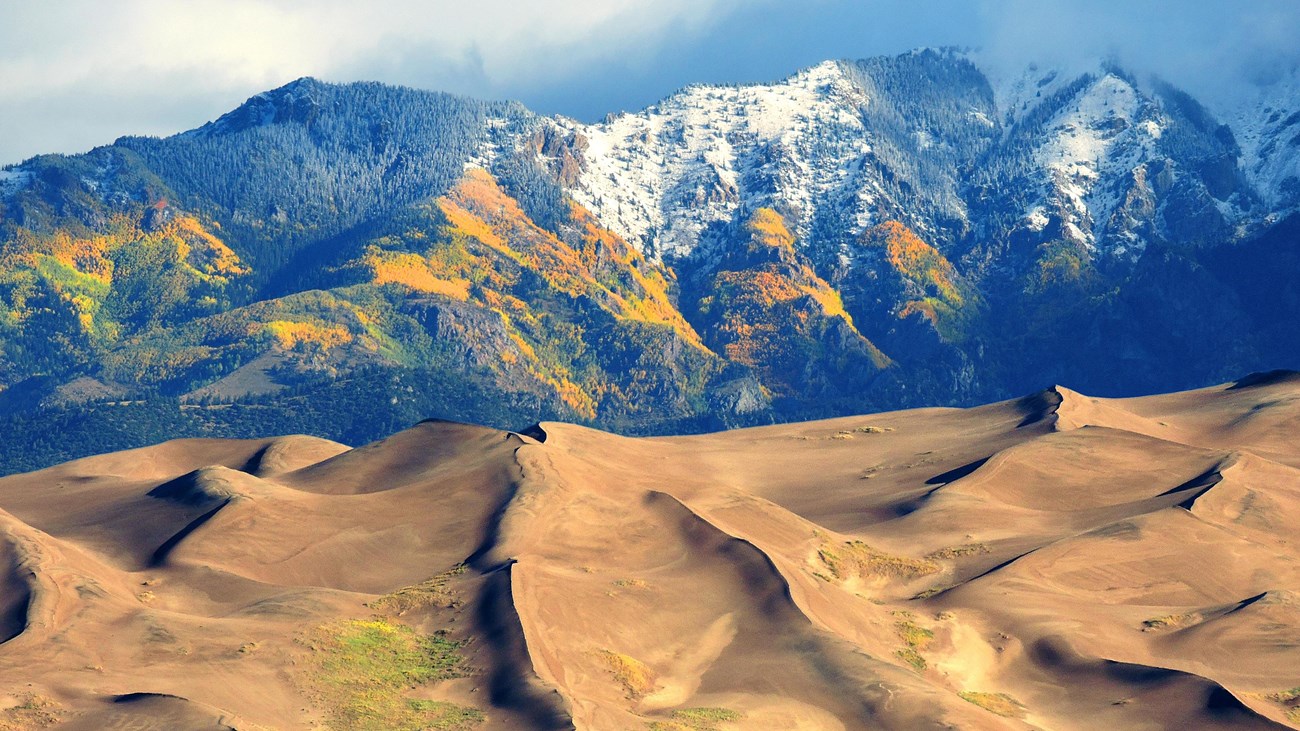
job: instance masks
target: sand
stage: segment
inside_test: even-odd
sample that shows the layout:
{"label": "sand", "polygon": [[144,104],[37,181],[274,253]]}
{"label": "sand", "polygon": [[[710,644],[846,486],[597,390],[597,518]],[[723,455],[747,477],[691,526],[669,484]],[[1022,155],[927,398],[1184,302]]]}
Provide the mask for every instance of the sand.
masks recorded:
{"label": "sand", "polygon": [[1272,372],[1197,391],[1132,399],[1096,399],[1059,387],[1026,398],[969,409],[923,409],[685,437],[630,439],[568,424],[544,423],[522,434],[435,420],[357,449],[301,435],[267,440],[181,440],[0,479],[0,729],[350,729],[355,728],[536,729],[1179,729],[1300,728],[1300,556],[1293,528],[1300,519],[1300,375]]}

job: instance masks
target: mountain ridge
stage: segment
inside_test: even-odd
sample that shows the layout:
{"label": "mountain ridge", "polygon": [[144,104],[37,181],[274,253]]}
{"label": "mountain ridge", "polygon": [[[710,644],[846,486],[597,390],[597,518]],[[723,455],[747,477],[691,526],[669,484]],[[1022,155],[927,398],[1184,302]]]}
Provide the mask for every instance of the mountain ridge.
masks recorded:
{"label": "mountain ridge", "polygon": [[[1206,384],[1246,370],[1300,364],[1296,325],[1277,315],[1300,298],[1285,264],[1300,257],[1293,204],[1287,204],[1287,117],[1273,108],[1256,127],[1278,141],[1265,165],[1258,131],[1245,147],[1194,98],[1104,63],[1078,76],[1028,68],[1019,83],[993,78],[967,52],[926,49],[898,56],[817,64],[770,84],[688,87],[649,107],[591,124],[534,114],[522,106],[366,82],[335,84],[304,78],[261,94],[197,129],[165,138],[126,137],[80,156],[40,156],[6,169],[0,192],[0,399],[28,429],[50,410],[104,409],[94,403],[143,400],[206,413],[238,401],[289,402],[294,393],[334,393],[357,372],[391,373],[398,382],[461,385],[374,408],[385,425],[407,408],[461,413],[451,391],[486,389],[540,417],[565,418],[630,432],[689,430],[901,406],[974,403],[1055,380],[1111,395]],[[518,425],[502,411],[483,410],[473,420]]]}

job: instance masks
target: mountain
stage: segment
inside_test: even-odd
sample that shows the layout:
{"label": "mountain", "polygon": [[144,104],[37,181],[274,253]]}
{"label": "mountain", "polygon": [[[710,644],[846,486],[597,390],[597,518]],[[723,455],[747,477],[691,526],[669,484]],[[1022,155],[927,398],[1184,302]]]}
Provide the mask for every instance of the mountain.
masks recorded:
{"label": "mountain", "polygon": [[892,57],[822,63],[772,84],[689,87],[646,109],[591,124],[535,114],[522,106],[368,83],[336,85],[305,78],[261,95],[199,129],[163,139],[128,137],[78,156],[42,155],[0,172],[0,389],[13,445],[0,456],[5,470],[33,468],[81,454],[137,446],[170,434],[256,436],[289,430],[360,443],[432,414],[512,427],[553,417],[630,433],[682,432],[909,406],[977,403],[1058,381],[1110,396],[1202,385],[1251,369],[1300,365],[1300,293],[1298,112],[1286,77],[1217,114],[1181,90],[1106,62],[1090,69],[990,70],[975,53],[923,50]]}
{"label": "mountain", "polygon": [[184,439],[0,478],[0,728],[43,729],[628,729],[649,731],[1094,728],[1282,729],[1299,727],[1300,556],[1289,532],[1300,514],[1300,372],[1268,372],[1196,391],[1123,399],[1092,398],[1059,385],[1021,398],[968,409],[921,409],[680,437],[630,438],[567,423],[542,423],[521,433],[443,421],[426,421],[358,449],[318,438]]}

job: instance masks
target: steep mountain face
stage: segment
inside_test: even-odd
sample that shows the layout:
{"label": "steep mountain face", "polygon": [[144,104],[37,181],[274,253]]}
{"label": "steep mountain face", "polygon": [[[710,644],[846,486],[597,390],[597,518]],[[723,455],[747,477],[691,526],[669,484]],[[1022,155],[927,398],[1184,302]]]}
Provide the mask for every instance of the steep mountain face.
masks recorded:
{"label": "steep mountain face", "polygon": [[[645,110],[592,124],[539,116],[522,107],[368,83],[333,86],[306,78],[262,95],[199,129],[164,139],[126,138],[81,156],[41,156],[0,172],[0,398],[21,434],[79,422],[112,427],[100,447],[122,448],[156,430],[235,433],[253,405],[273,414],[289,405],[324,415],[315,432],[352,442],[374,438],[409,416],[447,413],[505,425],[546,415],[633,432],[667,432],[912,405],[957,404],[1002,397],[1058,380],[1109,394],[1202,384],[1252,369],[1300,364],[1296,327],[1300,127],[1288,79],[1218,117],[1177,88],[1103,64],[1083,74],[1034,67],[1014,76],[994,75],[965,53],[925,50],[894,57],[822,63],[774,84],[686,89]],[[381,383],[402,384],[390,397],[373,397]]]}

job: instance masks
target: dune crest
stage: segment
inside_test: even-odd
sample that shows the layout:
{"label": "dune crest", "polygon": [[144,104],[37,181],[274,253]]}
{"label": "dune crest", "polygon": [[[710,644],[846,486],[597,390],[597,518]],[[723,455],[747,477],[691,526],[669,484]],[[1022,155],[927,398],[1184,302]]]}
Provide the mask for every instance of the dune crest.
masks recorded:
{"label": "dune crest", "polygon": [[0,704],[0,728],[250,728],[643,729],[650,731],[762,729],[1295,728],[1299,726],[1300,555],[1289,536],[1300,515],[1300,380],[1266,373],[1212,389],[1135,399],[1098,399],[1057,386],[1021,399],[969,409],[922,409],[684,437],[626,438],[570,424],[544,423],[518,433],[432,420],[358,449],[312,438],[177,441],[0,479],[0,687],[22,689]]}

